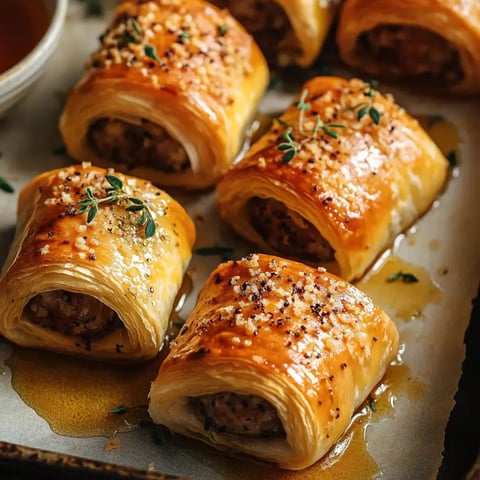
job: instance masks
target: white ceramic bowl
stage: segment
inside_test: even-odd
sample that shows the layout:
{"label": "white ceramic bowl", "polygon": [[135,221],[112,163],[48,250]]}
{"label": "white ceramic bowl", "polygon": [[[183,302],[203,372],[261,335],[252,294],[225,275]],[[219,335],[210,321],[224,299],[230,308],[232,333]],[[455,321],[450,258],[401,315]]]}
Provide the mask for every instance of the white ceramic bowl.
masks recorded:
{"label": "white ceramic bowl", "polygon": [[68,0],[44,0],[50,15],[50,23],[46,32],[40,41],[28,55],[11,68],[0,75],[0,117],[26,94],[31,86],[39,77],[44,70],[59,41],[61,34],[67,8]]}

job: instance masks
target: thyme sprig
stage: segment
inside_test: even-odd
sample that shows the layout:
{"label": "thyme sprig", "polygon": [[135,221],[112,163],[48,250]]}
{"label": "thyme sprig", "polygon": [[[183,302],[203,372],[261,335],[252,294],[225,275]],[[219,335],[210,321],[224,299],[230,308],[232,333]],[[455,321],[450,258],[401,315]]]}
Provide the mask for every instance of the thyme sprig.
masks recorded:
{"label": "thyme sprig", "polygon": [[299,122],[298,128],[301,134],[303,134],[303,132],[304,114],[311,109],[311,105],[309,102],[305,103],[306,98],[308,95],[308,89],[304,89],[301,94],[301,95],[300,99],[296,102],[295,101],[295,105],[299,111]]}
{"label": "thyme sprig", "polygon": [[338,138],[338,133],[331,129],[338,128],[345,128],[345,124],[330,123],[324,124],[320,116],[321,115],[317,115],[314,127],[312,131],[311,137],[315,137],[317,135],[318,131],[322,131],[326,134],[333,138]]}
{"label": "thyme sprig", "polygon": [[338,138],[338,133],[333,129],[341,128],[345,128],[345,124],[333,123],[324,123],[320,115],[316,113],[314,126],[309,135],[307,135],[304,129],[305,118],[305,113],[311,109],[311,104],[306,101],[308,94],[308,89],[304,89],[301,94],[300,99],[294,104],[299,111],[298,126],[298,131],[302,138],[297,139],[294,134],[292,125],[280,118],[274,119],[286,129],[277,138],[277,148],[284,152],[282,159],[282,164],[287,164],[293,159],[300,149],[303,143],[316,137],[320,131],[333,138]]}
{"label": "thyme sprig", "polygon": [[381,113],[377,110],[373,104],[375,97],[375,90],[378,86],[378,82],[375,80],[370,80],[366,85],[367,90],[363,94],[370,99],[366,102],[363,102],[355,106],[354,108],[357,112],[357,119],[360,121],[364,116],[368,114],[372,120],[376,125],[380,124],[381,117]]}
{"label": "thyme sprig", "polygon": [[145,230],[145,238],[150,238],[155,234],[156,226],[151,212],[142,200],[138,198],[129,196],[123,189],[123,183],[118,177],[108,174],[104,176],[110,186],[105,189],[106,196],[99,198],[94,195],[91,187],[86,187],[85,192],[87,197],[79,202],[79,213],[87,213],[87,223],[91,223],[98,212],[100,203],[115,203],[123,199],[128,200],[131,204],[124,209],[129,212],[136,212],[141,213],[136,225],[144,226]]}

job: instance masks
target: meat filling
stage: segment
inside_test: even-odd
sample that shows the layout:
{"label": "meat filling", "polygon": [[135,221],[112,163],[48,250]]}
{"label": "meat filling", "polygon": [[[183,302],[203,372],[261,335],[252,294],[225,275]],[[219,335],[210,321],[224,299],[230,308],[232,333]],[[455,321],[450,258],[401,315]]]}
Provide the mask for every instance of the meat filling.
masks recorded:
{"label": "meat filling", "polygon": [[221,8],[227,8],[232,15],[251,33],[260,47],[269,62],[284,66],[289,63],[290,57],[298,54],[299,46],[288,19],[283,9],[274,0],[213,0],[212,3]]}
{"label": "meat filling", "polygon": [[334,251],[313,225],[297,213],[291,210],[283,203],[273,199],[264,199],[256,197],[249,201],[248,208],[251,223],[253,227],[273,249],[280,253],[295,257],[313,261],[334,261]]}
{"label": "meat filling", "polygon": [[396,76],[409,77],[414,77],[427,80],[432,79],[442,80],[450,84],[458,83],[464,76],[460,64],[458,52],[447,40],[436,33],[419,27],[411,26],[387,25],[379,25],[370,31],[366,32],[360,37],[359,46],[360,50],[373,57],[376,62],[382,66],[383,71]]}
{"label": "meat filling", "polygon": [[228,392],[214,394],[191,398],[190,402],[197,418],[203,422],[205,430],[210,430],[222,433],[251,437],[277,437],[284,436],[285,432],[274,407],[264,399],[253,395],[244,395]]}
{"label": "meat filling", "polygon": [[86,338],[100,337],[123,325],[115,312],[95,298],[87,295],[60,290],[42,292],[31,299],[26,308],[29,317],[33,323],[69,335],[74,335]]}
{"label": "meat filling", "polygon": [[88,141],[94,151],[101,157],[115,163],[123,163],[131,168],[147,165],[167,173],[177,173],[187,170],[190,166],[188,156],[181,144],[172,138],[163,127],[143,119],[139,125],[126,122],[122,120],[110,118],[102,118],[95,121],[90,127],[88,134]]}

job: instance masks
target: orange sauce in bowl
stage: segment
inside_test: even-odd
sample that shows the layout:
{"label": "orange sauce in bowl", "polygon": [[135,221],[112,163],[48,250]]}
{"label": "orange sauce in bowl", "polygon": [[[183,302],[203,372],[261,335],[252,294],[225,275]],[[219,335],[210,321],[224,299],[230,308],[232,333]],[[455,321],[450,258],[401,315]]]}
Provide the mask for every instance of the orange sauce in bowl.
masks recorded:
{"label": "orange sauce in bowl", "polygon": [[0,75],[16,64],[32,51],[39,42],[47,30],[50,21],[50,17],[45,4],[42,0],[0,0]]}

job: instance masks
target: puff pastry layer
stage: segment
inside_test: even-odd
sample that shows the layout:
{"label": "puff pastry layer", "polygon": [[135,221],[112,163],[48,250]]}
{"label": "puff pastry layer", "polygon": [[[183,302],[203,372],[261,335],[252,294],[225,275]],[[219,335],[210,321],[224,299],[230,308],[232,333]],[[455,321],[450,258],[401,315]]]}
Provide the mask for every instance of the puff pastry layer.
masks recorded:
{"label": "puff pastry layer", "polygon": [[218,448],[253,456],[289,469],[300,469],[311,465],[324,455],[346,429],[353,413],[383,376],[398,347],[398,332],[393,322],[364,294],[355,287],[321,269],[317,269],[273,256],[253,254],[239,261],[221,264],[209,277],[188,320],[179,333],[151,388],[149,412],[155,422],[165,425],[175,432],[207,442]]}
{"label": "puff pastry layer", "polygon": [[337,42],[340,55],[344,62],[357,69],[378,77],[388,77],[428,84],[429,88],[470,93],[480,92],[480,3],[476,0],[409,0],[405,1],[387,0],[346,0],[341,11],[337,34]]}
{"label": "puff pastry layer", "polygon": [[[172,307],[190,259],[195,235],[194,225],[182,207],[167,194],[145,181],[114,173],[123,183],[122,198],[115,202],[100,203],[95,218],[87,224],[87,213],[79,213],[79,201],[85,199],[87,187],[96,198],[105,198],[107,188],[112,187],[105,179],[105,170],[84,164],[41,174],[22,190],[19,197],[17,230],[0,281],[0,333],[16,344],[95,358],[121,361],[146,359],[155,356],[162,345]],[[156,225],[156,233],[147,239],[143,225],[138,225],[142,212],[128,211],[129,197],[135,197],[147,206]]]}
{"label": "puff pastry layer", "polygon": [[101,39],[101,48],[93,54],[84,76],[69,95],[60,123],[60,128],[68,151],[74,158],[103,166],[112,166],[127,173],[148,179],[158,185],[203,188],[212,185],[228,169],[241,148],[245,131],[268,82],[268,69],[263,55],[251,37],[232,16],[201,0],[154,0],[149,2],[125,1],[117,7],[115,19]]}
{"label": "puff pastry layer", "polygon": [[[390,95],[384,96],[359,79],[346,80],[332,77],[317,77],[304,84],[303,93],[260,140],[254,144],[244,158],[219,182],[217,189],[220,214],[239,234],[261,247],[262,251],[298,259],[316,265],[324,265],[347,280],[359,278],[383,250],[389,246],[396,235],[413,223],[417,217],[427,210],[444,184],[448,170],[448,162],[417,122],[395,103]],[[298,101],[303,102],[303,107],[296,106]]]}
{"label": "puff pastry layer", "polygon": [[227,8],[253,35],[270,63],[279,66],[285,66],[295,64],[305,67],[310,66],[319,54],[330,28],[336,9],[337,0],[316,1],[308,0],[244,0],[240,2],[235,0],[212,0],[214,4],[220,7]]}

